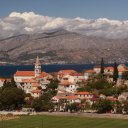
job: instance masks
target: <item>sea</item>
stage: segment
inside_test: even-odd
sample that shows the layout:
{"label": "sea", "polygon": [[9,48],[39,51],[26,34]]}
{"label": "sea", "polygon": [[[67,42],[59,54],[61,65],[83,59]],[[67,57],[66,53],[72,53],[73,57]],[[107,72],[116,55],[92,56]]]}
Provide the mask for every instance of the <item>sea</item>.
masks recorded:
{"label": "sea", "polygon": [[[71,69],[78,71],[76,72],[81,72],[85,70],[92,69],[94,65],[95,64],[66,64],[62,65],[54,64],[55,65],[51,64],[52,65],[48,64],[50,65],[42,65],[42,71],[44,71],[48,73],[57,72],[60,70]],[[17,70],[22,71],[30,71],[34,70],[34,65],[1,65],[0,68],[0,77],[12,77],[15,73]],[[107,66],[110,65],[112,64],[107,64]]]}

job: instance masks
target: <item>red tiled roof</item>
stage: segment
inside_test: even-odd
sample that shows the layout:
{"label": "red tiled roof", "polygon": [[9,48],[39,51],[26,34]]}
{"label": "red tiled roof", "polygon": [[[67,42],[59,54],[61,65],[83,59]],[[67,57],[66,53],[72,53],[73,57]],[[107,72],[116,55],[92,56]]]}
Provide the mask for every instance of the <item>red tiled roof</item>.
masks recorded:
{"label": "red tiled roof", "polygon": [[74,83],[67,81],[62,81],[64,82],[60,82],[59,85],[72,85]]}
{"label": "red tiled roof", "polygon": [[76,71],[74,70],[61,70],[57,73],[60,74],[69,74],[76,73]]}
{"label": "red tiled roof", "polygon": [[74,100],[79,98],[76,96],[66,96],[65,98],[69,100]]}
{"label": "red tiled roof", "polygon": [[115,69],[111,66],[107,67],[105,67],[105,69],[113,71]]}
{"label": "red tiled roof", "polygon": [[13,75],[16,76],[34,76],[35,74],[35,72],[33,71],[18,71]]}
{"label": "red tiled roof", "polygon": [[38,82],[34,79],[22,79],[22,82],[29,83],[33,83]]}
{"label": "red tiled roof", "polygon": [[32,90],[32,93],[41,93],[41,90]]}
{"label": "red tiled roof", "polygon": [[[13,75],[16,76],[35,76],[35,72],[33,71],[18,71]],[[48,75],[46,72],[41,72],[41,75],[36,77],[37,78],[39,78],[44,77]]]}
{"label": "red tiled roof", "polygon": [[124,72],[128,71],[128,69],[118,68],[119,73],[120,72]]}
{"label": "red tiled roof", "polygon": [[118,71],[121,72],[123,72],[128,71],[128,67],[127,69],[126,65],[122,64],[121,63],[118,67]]}
{"label": "red tiled roof", "polygon": [[41,75],[43,77],[45,77],[49,75],[45,72],[42,72]]}
{"label": "red tiled roof", "polygon": [[79,80],[86,80],[84,78],[80,78]]}
{"label": "red tiled roof", "polygon": [[34,83],[33,82],[32,87],[39,87],[41,85],[38,83]]}
{"label": "red tiled roof", "polygon": [[87,92],[78,92],[74,94],[79,95],[86,95],[91,94],[93,93]]}
{"label": "red tiled roof", "polygon": [[59,96],[56,96],[52,97],[52,99],[62,99],[64,97]]}
{"label": "red tiled roof", "polygon": [[40,78],[48,76],[49,75],[45,72],[41,72],[41,75],[37,76],[36,77],[36,78]]}
{"label": "red tiled roof", "polygon": [[71,74],[71,76],[83,76],[83,74],[81,73],[75,73]]}
{"label": "red tiled roof", "polygon": [[117,101],[117,99],[113,97],[107,97],[107,100],[113,101]]}

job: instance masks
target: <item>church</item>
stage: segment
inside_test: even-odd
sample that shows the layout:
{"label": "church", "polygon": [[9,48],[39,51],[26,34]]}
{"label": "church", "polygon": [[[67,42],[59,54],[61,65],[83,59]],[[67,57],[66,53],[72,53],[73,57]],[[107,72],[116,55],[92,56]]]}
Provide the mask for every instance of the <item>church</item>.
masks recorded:
{"label": "church", "polygon": [[16,71],[16,73],[14,75],[14,79],[18,87],[22,88],[26,93],[30,93],[33,97],[38,97],[43,93],[43,89],[46,89],[47,85],[51,82],[50,81],[53,77],[49,74],[41,70],[41,64],[38,56],[37,55],[35,66],[34,71]]}
{"label": "church", "polygon": [[14,74],[14,78],[15,82],[22,82],[22,80],[26,79],[30,79],[38,77],[42,77],[47,76],[47,73],[46,72],[42,72],[41,69],[41,65],[38,55],[36,59],[35,67],[34,71],[18,71]]}

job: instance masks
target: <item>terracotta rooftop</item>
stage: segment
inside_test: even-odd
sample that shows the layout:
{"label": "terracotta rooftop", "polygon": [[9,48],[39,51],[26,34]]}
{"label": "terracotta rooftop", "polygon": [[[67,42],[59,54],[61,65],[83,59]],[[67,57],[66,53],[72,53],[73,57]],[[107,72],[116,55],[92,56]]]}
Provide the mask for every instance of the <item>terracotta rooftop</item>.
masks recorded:
{"label": "terracotta rooftop", "polygon": [[60,82],[59,85],[72,85],[74,83],[67,81],[62,81],[64,82]]}
{"label": "terracotta rooftop", "polygon": [[74,100],[79,98],[76,96],[66,96],[65,98],[69,100]]}
{"label": "terracotta rooftop", "polygon": [[39,87],[41,85],[38,83],[34,83],[33,82],[32,87]]}
{"label": "terracotta rooftop", "polygon": [[32,90],[32,93],[41,93],[41,90]]}
{"label": "terracotta rooftop", "polygon": [[121,64],[118,66],[118,71],[121,72],[123,72],[128,71],[128,67],[125,66],[127,65]]}
{"label": "terracotta rooftop", "polygon": [[83,76],[83,74],[81,73],[75,73],[71,74],[71,76]]}
{"label": "terracotta rooftop", "polygon": [[91,94],[93,93],[87,92],[78,92],[74,94],[79,95],[86,95]]}
{"label": "terracotta rooftop", "polygon": [[35,74],[35,72],[33,71],[18,71],[13,75],[16,76],[34,76]]}
{"label": "terracotta rooftop", "polygon": [[57,73],[60,74],[69,74],[76,73],[76,71],[74,70],[61,70]]}
{"label": "terracotta rooftop", "polygon": [[104,68],[107,70],[114,71],[114,68],[111,66],[107,67]]}
{"label": "terracotta rooftop", "polygon": [[34,79],[22,79],[22,82],[29,83],[33,83],[38,82]]}
{"label": "terracotta rooftop", "polygon": [[113,97],[107,97],[107,100],[113,101],[117,101],[117,99]]}

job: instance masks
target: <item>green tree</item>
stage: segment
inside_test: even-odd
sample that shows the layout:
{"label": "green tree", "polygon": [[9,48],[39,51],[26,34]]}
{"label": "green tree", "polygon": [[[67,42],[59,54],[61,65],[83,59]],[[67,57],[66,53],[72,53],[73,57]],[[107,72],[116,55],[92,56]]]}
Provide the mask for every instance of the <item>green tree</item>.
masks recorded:
{"label": "green tree", "polygon": [[93,109],[97,110],[98,113],[105,113],[110,111],[111,109],[112,111],[113,106],[112,108],[112,104],[111,101],[110,101],[106,99],[100,99],[95,103],[93,105]]}
{"label": "green tree", "polygon": [[13,110],[16,109],[20,109],[24,103],[25,94],[24,91],[16,87],[11,88],[11,87],[7,88],[4,88],[4,90],[2,89],[0,97],[0,102],[2,105],[1,109],[3,110],[8,109],[9,111],[9,109]]}
{"label": "green tree", "polygon": [[36,109],[34,110],[37,111],[42,111],[43,102],[42,102],[41,98],[35,98],[32,103],[32,108]]}
{"label": "green tree", "polygon": [[11,79],[11,86],[13,87],[17,87],[16,83],[13,77]]}
{"label": "green tree", "polygon": [[3,84],[2,89],[9,88],[17,87],[16,82],[15,83],[14,78],[11,78],[11,81],[7,81],[5,80]]}
{"label": "green tree", "polygon": [[58,83],[60,82],[56,79],[55,79],[51,80],[51,81],[48,85],[46,89],[46,90],[49,94],[50,92],[52,96],[55,96],[57,92],[56,90],[58,87]]}
{"label": "green tree", "polygon": [[114,66],[113,80],[116,84],[117,82],[118,76],[118,72],[117,63],[115,61]]}
{"label": "green tree", "polygon": [[128,115],[128,101],[124,101],[123,104],[123,109]]}
{"label": "green tree", "polygon": [[117,100],[115,106],[116,104],[115,108],[116,106],[116,113],[122,113],[122,108],[123,110],[122,103],[118,101]]}
{"label": "green tree", "polygon": [[53,103],[51,101],[52,96],[53,97],[52,93],[49,91],[47,92],[45,92],[40,98],[40,99],[42,102],[42,110],[44,111],[48,111],[49,109],[53,109]]}
{"label": "green tree", "polygon": [[72,112],[77,112],[80,108],[78,103],[72,103],[67,105],[67,109],[69,109],[71,113]]}
{"label": "green tree", "polygon": [[100,72],[103,76],[104,72],[104,61],[102,57],[101,62],[101,68]]}
{"label": "green tree", "polygon": [[128,80],[128,72],[123,72],[122,77],[122,79],[127,80]]}

